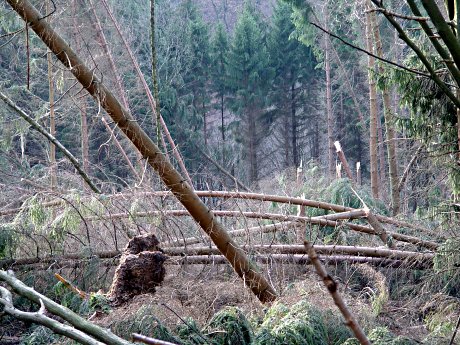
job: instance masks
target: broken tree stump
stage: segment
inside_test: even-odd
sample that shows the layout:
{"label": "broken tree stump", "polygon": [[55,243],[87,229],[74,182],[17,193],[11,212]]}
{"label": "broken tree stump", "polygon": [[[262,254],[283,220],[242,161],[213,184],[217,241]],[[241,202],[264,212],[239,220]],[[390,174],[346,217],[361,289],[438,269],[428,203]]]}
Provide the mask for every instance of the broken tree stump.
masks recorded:
{"label": "broken tree stump", "polygon": [[137,295],[148,293],[154,293],[156,288],[163,281],[165,274],[164,263],[167,257],[163,253],[160,247],[158,246],[159,242],[155,235],[150,234],[133,237],[124,250],[118,266],[116,270],[108,296],[113,305],[120,305],[127,302]]}

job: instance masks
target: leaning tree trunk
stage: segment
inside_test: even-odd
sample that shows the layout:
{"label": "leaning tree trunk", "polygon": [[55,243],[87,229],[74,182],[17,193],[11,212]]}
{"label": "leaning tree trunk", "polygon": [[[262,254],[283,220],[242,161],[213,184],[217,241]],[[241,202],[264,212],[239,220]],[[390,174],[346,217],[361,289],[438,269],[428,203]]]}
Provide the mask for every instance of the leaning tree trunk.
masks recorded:
{"label": "leaning tree trunk", "polygon": [[120,103],[114,95],[94,74],[73,51],[69,46],[47,22],[42,20],[43,16],[26,0],[7,0],[11,7],[21,16],[64,65],[70,70],[82,85],[101,105],[119,127],[134,144],[152,167],[156,170],[164,182],[196,221],[209,236],[219,250],[227,259],[245,283],[262,302],[273,301],[276,297],[276,293],[265,278],[258,272],[255,266],[237,244],[233,241],[211,210],[207,208],[191,187],[174,168],[155,144],[124,107]]}

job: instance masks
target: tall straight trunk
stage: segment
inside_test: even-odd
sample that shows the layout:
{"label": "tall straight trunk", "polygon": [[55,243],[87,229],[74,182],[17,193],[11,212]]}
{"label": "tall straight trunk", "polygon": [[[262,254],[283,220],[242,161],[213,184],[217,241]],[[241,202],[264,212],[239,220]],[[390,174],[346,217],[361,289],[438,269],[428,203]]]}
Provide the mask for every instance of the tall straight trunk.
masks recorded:
{"label": "tall straight trunk", "polygon": [[[392,206],[392,214],[395,215],[399,212],[400,202],[399,182],[397,164],[397,156],[395,136],[396,137],[394,128],[392,124],[393,116],[391,101],[390,91],[386,85],[385,86],[382,92],[384,109],[384,115],[386,134],[386,142],[388,158],[389,175]],[[374,36],[376,47],[376,51],[378,56],[383,58],[383,50],[379,26],[374,15],[376,14],[372,13]],[[380,62],[378,65],[379,73],[383,75],[385,71],[383,66]]]}
{"label": "tall straight trunk", "polygon": [[255,120],[256,115],[253,108],[249,110],[248,118],[249,122],[248,126],[249,132],[248,130],[249,149],[248,153],[249,153],[250,178],[250,182],[253,183],[257,181],[258,177],[257,154],[257,145],[256,118]]}
{"label": "tall straight trunk", "polygon": [[287,116],[283,116],[283,122],[284,120],[283,127],[283,137],[284,157],[284,167],[287,168],[290,166],[289,154],[290,150],[290,142],[289,138],[290,128],[290,118]]}
{"label": "tall straight trunk", "polygon": [[386,173],[385,152],[385,143],[382,124],[381,119],[378,113],[377,114],[377,119],[378,141],[378,149],[379,171],[379,183],[382,189],[384,187],[386,183]]}
{"label": "tall straight trunk", "polygon": [[270,302],[276,298],[276,293],[267,280],[259,273],[257,267],[248,258],[245,253],[228,234],[209,208],[201,200],[191,187],[166,158],[159,148],[149,137],[129,112],[125,109],[114,95],[94,74],[73,51],[69,46],[47,22],[42,20],[43,15],[26,0],[6,0],[9,4],[30,26],[38,36],[50,49],[63,64],[68,68],[81,84],[99,103],[104,110],[110,115],[114,122],[126,135],[132,141],[148,162],[158,173],[163,181],[199,225],[208,235],[245,283],[262,302]]}
{"label": "tall straight trunk", "polygon": [[[83,170],[87,173],[89,173],[89,136],[88,132],[87,111],[87,106],[85,98],[81,98],[81,104],[76,103],[80,110],[80,138],[82,157],[82,162]],[[77,50],[81,50],[81,38],[79,33],[78,26],[77,18],[78,16],[76,0],[72,0],[73,21],[74,27],[73,31],[75,36],[76,48]]]}
{"label": "tall straight trunk", "polygon": [[[56,137],[55,119],[54,106],[54,85],[52,63],[52,56],[53,54],[51,50],[48,50],[47,55],[48,73],[49,95],[50,119],[49,117],[50,133],[53,137]],[[57,176],[56,153],[56,149],[54,144],[50,142],[49,150],[50,172],[50,177],[51,189],[56,189],[57,185]],[[50,1],[48,0],[46,3],[47,13],[51,12],[50,11]],[[49,17],[48,20],[49,22],[51,17]]]}
{"label": "tall straight trunk", "polygon": [[299,167],[299,161],[297,143],[297,128],[296,107],[296,102],[295,97],[296,99],[295,90],[295,83],[293,82],[291,86],[291,130],[292,150],[293,162],[295,167]]}
{"label": "tall straight trunk", "polygon": [[[378,170],[377,147],[377,97],[375,81],[372,75],[373,71],[374,71],[375,61],[374,57],[368,55],[368,70],[369,92],[370,116],[370,139],[369,143],[370,159],[370,164],[371,186],[372,194],[375,199],[379,198],[379,183]],[[370,52],[374,52],[371,34],[372,36],[371,23],[370,0],[366,0],[366,36],[367,50]]]}
{"label": "tall straight trunk", "polygon": [[203,120],[203,128],[204,142],[206,148],[208,145],[208,136],[207,119],[207,114],[204,101],[202,102]]}
{"label": "tall straight trunk", "polygon": [[220,100],[221,124],[221,128],[222,148],[222,165],[225,165],[225,148],[226,144],[225,139],[225,127],[224,108],[224,96],[223,91],[220,96]]}
{"label": "tall straight trunk", "polygon": [[[330,56],[330,43],[329,36],[325,34],[325,61],[326,83],[326,100],[327,122],[328,148],[328,164],[329,178],[333,179],[335,175],[335,152],[334,147],[333,128],[334,124],[333,120],[332,103],[332,92],[331,79]],[[326,29],[328,19],[327,12],[326,14]]]}
{"label": "tall straight trunk", "polygon": [[150,18],[151,34],[150,36],[151,40],[152,68],[153,92],[153,96],[155,100],[156,110],[156,125],[157,143],[158,147],[160,144],[161,130],[160,121],[161,123],[160,116],[160,106],[159,91],[157,69],[157,60],[156,43],[155,36],[156,38],[155,15],[155,0],[150,0]]}
{"label": "tall straight trunk", "polygon": [[85,170],[88,174],[89,172],[89,138],[87,118],[87,111],[86,100],[82,98],[81,110],[80,108],[81,128],[81,145],[83,166],[84,172]]}

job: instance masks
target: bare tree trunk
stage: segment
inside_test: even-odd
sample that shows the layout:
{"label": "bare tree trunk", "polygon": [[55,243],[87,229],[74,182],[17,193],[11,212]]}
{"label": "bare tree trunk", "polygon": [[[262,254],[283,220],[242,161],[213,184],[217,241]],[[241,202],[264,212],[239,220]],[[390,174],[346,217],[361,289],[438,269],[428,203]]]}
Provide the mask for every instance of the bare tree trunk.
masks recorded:
{"label": "bare tree trunk", "polygon": [[[56,137],[55,121],[54,106],[54,85],[52,63],[52,53],[49,49],[47,53],[48,73],[49,93],[49,97],[50,119],[49,117],[50,132],[51,136]],[[50,177],[51,189],[57,189],[57,173],[56,156],[56,152],[55,145],[50,141],[49,151],[50,171],[51,179]],[[50,10],[50,1],[48,0],[46,3],[47,14]],[[48,22],[52,19],[48,18]]]}
{"label": "bare tree trunk", "polygon": [[[373,56],[368,55],[368,69],[369,91],[370,113],[370,140],[369,144],[370,156],[370,163],[371,185],[372,194],[375,199],[379,199],[379,182],[378,171],[377,148],[377,100],[375,80],[372,75],[372,71],[374,71],[375,60]],[[371,36],[372,34],[371,21],[370,4],[369,0],[366,0],[366,33],[367,51],[374,52]]]}
{"label": "bare tree trunk", "polygon": [[[400,202],[398,182],[397,155],[395,137],[396,137],[394,128],[392,124],[393,114],[389,89],[386,85],[383,91],[382,90],[384,109],[384,113],[386,133],[386,139],[388,158],[390,185],[392,205],[392,214],[395,215],[399,212]],[[375,19],[375,15],[372,13],[374,33],[374,38],[376,46],[376,52],[379,57],[383,57],[383,52],[379,26]],[[380,62],[378,65],[379,73],[384,75],[384,67]]]}
{"label": "bare tree trunk", "polygon": [[292,83],[291,88],[291,133],[292,147],[293,163],[295,167],[299,167],[299,157],[297,145],[297,125],[296,110],[296,106],[295,83]]}
{"label": "bare tree trunk", "polygon": [[248,141],[249,139],[249,151],[248,149],[249,157],[249,161],[250,171],[249,178],[251,183],[257,182],[258,177],[257,154],[257,145],[256,140],[257,142],[256,122],[254,110],[250,109],[248,115],[249,127],[249,131],[247,135],[249,136]]}
{"label": "bare tree trunk", "polygon": [[[331,79],[330,56],[330,43],[329,36],[325,34],[325,62],[326,84],[326,100],[327,122],[328,144],[328,167],[329,175],[330,179],[333,179],[335,175],[335,163],[334,136],[333,138],[334,132],[334,123],[332,109],[332,92]],[[326,29],[327,27],[328,23],[328,19],[327,8],[326,10]]]}
{"label": "bare tree trunk", "polygon": [[276,293],[265,278],[258,272],[255,266],[237,244],[231,238],[209,208],[204,204],[194,191],[181,176],[125,108],[120,103],[116,98],[72,50],[68,45],[48,23],[42,20],[43,15],[26,0],[7,0],[11,7],[23,18],[63,64],[70,70],[86,90],[98,101],[128,138],[132,141],[148,162],[158,173],[164,182],[194,219],[209,236],[219,250],[226,258],[245,283],[262,302],[273,301],[276,297]]}
{"label": "bare tree trunk", "polygon": [[88,130],[87,115],[86,100],[82,98],[81,110],[80,108],[81,126],[81,140],[82,160],[83,170],[89,173],[89,137]]}
{"label": "bare tree trunk", "polygon": [[[81,141],[82,161],[83,170],[89,173],[89,138],[88,131],[87,116],[86,99],[82,97],[80,106],[76,100],[75,103],[80,110],[81,137]],[[74,0],[72,1],[73,19],[74,25],[73,32],[75,36],[76,48],[77,50],[81,50],[81,44],[79,32],[78,28],[77,17],[78,17],[77,12],[76,1]]]}

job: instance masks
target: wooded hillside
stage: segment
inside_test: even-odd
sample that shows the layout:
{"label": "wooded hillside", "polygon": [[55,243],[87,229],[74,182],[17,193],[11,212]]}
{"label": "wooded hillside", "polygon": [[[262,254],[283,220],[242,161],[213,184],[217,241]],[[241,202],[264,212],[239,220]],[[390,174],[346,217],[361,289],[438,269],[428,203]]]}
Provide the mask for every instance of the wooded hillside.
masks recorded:
{"label": "wooded hillside", "polygon": [[396,1],[361,0],[348,2],[279,0],[267,1],[220,0],[80,1],[47,1],[6,0],[0,3],[0,202],[0,344],[43,344],[75,341],[85,344],[129,344],[133,342],[168,344],[455,344],[460,323],[459,299],[460,117],[460,42],[457,35],[457,4],[453,1],[416,0]]}

